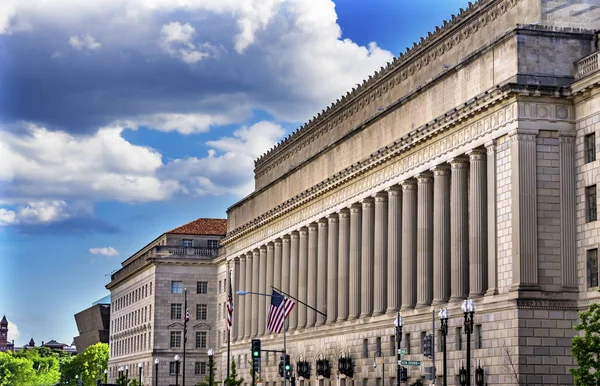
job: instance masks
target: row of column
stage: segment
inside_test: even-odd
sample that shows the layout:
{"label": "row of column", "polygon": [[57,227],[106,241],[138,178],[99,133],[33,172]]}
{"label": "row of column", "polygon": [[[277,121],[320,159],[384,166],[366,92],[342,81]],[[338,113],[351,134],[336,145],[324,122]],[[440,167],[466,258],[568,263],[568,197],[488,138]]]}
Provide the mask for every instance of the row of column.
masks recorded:
{"label": "row of column", "polygon": [[[463,157],[459,157],[389,188],[276,240],[244,254],[234,260],[237,288],[270,294],[272,285],[325,313],[325,317],[300,304],[290,314],[288,331],[317,325],[372,316],[404,309],[417,308],[484,295],[486,291],[495,292],[496,278],[496,263],[488,272],[488,214],[495,218],[495,205],[489,206],[486,150],[475,149]],[[238,298],[236,315],[238,328],[233,330],[235,339],[264,335],[270,297],[247,296]],[[487,155],[495,162],[494,148]],[[495,179],[495,172],[491,172],[490,179]]]}

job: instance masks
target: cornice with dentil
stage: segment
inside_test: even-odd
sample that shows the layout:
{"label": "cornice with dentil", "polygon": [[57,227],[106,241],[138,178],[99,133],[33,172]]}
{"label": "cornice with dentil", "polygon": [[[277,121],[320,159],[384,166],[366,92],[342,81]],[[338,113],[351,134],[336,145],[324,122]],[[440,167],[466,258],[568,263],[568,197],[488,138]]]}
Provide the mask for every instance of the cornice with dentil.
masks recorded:
{"label": "cornice with dentil", "polygon": [[[464,124],[478,112],[483,112],[510,97],[511,93],[498,89],[487,94],[483,101],[476,101],[453,111],[452,117],[425,125],[413,131],[391,145],[382,149],[367,159],[357,163],[291,199],[245,225],[231,232],[221,243],[233,245],[228,251],[229,256],[279,234],[291,227],[295,227],[318,214],[328,215],[332,208],[353,200],[365,192],[379,186],[381,190],[391,187],[383,185],[431,161],[451,153],[473,141],[490,134],[512,122],[522,119],[543,121],[548,120],[572,122],[573,111],[569,101],[557,100],[554,104],[547,101],[514,101],[470,123]],[[377,166],[387,163],[417,147],[421,148],[388,165],[381,170],[359,179]],[[465,126],[451,134],[434,141],[434,137],[449,130],[459,124]],[[264,226],[266,227],[240,243],[234,242],[245,234]],[[314,202],[320,196],[342,185],[348,185],[318,202]],[[536,113],[541,105],[551,113],[540,116]],[[512,138],[529,139],[531,135],[516,133]],[[292,215],[282,218],[288,213],[293,211]],[[357,182],[349,184],[353,179]],[[306,206],[311,201],[315,203]],[[405,189],[407,184],[402,184]]]}

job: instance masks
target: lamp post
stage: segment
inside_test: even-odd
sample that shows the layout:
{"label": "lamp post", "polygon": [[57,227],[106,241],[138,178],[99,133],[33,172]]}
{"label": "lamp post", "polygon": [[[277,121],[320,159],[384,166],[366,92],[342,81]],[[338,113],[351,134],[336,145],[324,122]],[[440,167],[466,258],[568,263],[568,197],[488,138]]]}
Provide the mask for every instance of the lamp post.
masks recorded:
{"label": "lamp post", "polygon": [[208,349],[209,365],[209,386],[213,386],[213,357],[214,353],[213,349]]}
{"label": "lamp post", "polygon": [[461,307],[464,315],[464,325],[465,333],[467,336],[467,354],[466,385],[469,386],[471,385],[470,375],[471,365],[470,349],[471,337],[473,330],[474,321],[475,305],[472,299],[467,300],[465,299]]}
{"label": "lamp post", "polygon": [[125,367],[125,383],[123,384],[127,385],[128,383],[129,378],[128,377],[129,367],[127,364]]}
{"label": "lamp post", "polygon": [[108,369],[105,369],[104,372],[104,383],[105,383],[109,382],[107,381],[108,373]]}
{"label": "lamp post", "polygon": [[385,358],[382,352],[381,351],[377,351],[374,355],[373,368],[376,369],[377,367],[376,361],[376,357],[378,356],[383,358],[382,369],[382,386],[385,386]]}
{"label": "lamp post", "polygon": [[123,385],[123,377],[124,367],[122,366],[118,368],[118,383],[122,385]]}
{"label": "lamp post", "polygon": [[443,386],[447,386],[447,358],[446,339],[448,332],[448,312],[446,308],[442,308],[438,314],[440,319],[441,325],[442,342],[443,354]]}
{"label": "lamp post", "polygon": [[140,386],[142,385],[142,375],[143,369],[143,365],[140,361],[140,363],[138,363],[139,375],[138,382]]}
{"label": "lamp post", "polygon": [[79,386],[79,375],[75,375],[76,381],[76,385]]}
{"label": "lamp post", "polygon": [[400,386],[401,382],[401,374],[402,368],[400,364],[401,362],[401,352],[402,330],[402,318],[399,311],[397,317],[394,321],[396,341],[397,343],[397,359],[398,363],[397,367],[396,382],[397,386]]}
{"label": "lamp post", "polygon": [[159,360],[157,357],[154,361],[155,369],[154,377],[155,381],[155,386],[158,386],[158,368]]}
{"label": "lamp post", "polygon": [[175,365],[175,370],[176,382],[175,386],[180,386],[178,385],[179,367],[179,363],[180,359],[179,355],[176,354],[174,357]]}

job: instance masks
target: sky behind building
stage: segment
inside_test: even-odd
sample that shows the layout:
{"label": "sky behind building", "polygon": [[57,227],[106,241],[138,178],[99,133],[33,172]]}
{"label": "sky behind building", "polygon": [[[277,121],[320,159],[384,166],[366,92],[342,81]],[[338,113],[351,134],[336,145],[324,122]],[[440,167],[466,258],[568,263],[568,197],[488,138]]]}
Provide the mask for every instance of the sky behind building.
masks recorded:
{"label": "sky behind building", "polygon": [[416,2],[401,0],[278,0],[229,1],[107,0],[103,2],[47,1],[42,9],[35,0],[10,0],[0,7],[0,162],[0,248],[4,277],[0,282],[0,309],[19,332],[15,343],[21,347],[32,337],[38,342],[54,339],[70,344],[77,333],[73,315],[109,293],[104,287],[119,263],[164,232],[200,217],[226,217],[226,208],[253,190],[253,160],[382,66],[468,4],[461,0],[427,0]]}

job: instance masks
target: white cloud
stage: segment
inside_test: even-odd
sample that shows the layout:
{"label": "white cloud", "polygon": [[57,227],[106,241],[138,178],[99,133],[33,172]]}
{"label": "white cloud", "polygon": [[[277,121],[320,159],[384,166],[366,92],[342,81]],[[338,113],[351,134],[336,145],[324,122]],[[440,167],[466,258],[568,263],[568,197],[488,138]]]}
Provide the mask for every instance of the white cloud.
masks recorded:
{"label": "white cloud", "polygon": [[89,249],[89,253],[95,255],[100,255],[112,257],[113,256],[117,256],[119,253],[115,248],[111,247],[104,247],[100,248],[91,248]]}
{"label": "white cloud", "polygon": [[12,341],[14,340],[16,343],[20,338],[20,332],[18,328],[12,321],[7,319],[8,323],[8,338]]}
{"label": "white cloud", "polygon": [[88,205],[81,203],[70,204],[63,200],[43,200],[41,201],[32,201],[25,204],[19,204],[16,209],[12,210],[4,208],[0,208],[0,226],[21,225],[40,225],[61,222],[74,218],[82,216],[87,216],[91,215],[91,209]]}
{"label": "white cloud", "polygon": [[79,51],[85,50],[92,51],[98,50],[102,45],[96,41],[90,34],[86,34],[79,36],[71,36],[68,42],[69,46],[73,49]]}
{"label": "white cloud", "polygon": [[18,221],[16,213],[14,211],[5,209],[4,208],[0,208],[0,226],[6,226],[16,224]]}
{"label": "white cloud", "polygon": [[172,22],[161,27],[161,45],[162,49],[173,57],[179,59],[188,64],[194,64],[206,58],[212,57],[218,55],[218,48],[207,42],[200,44],[196,44],[193,40],[196,33],[195,29],[188,23],[182,24],[178,22]]}

